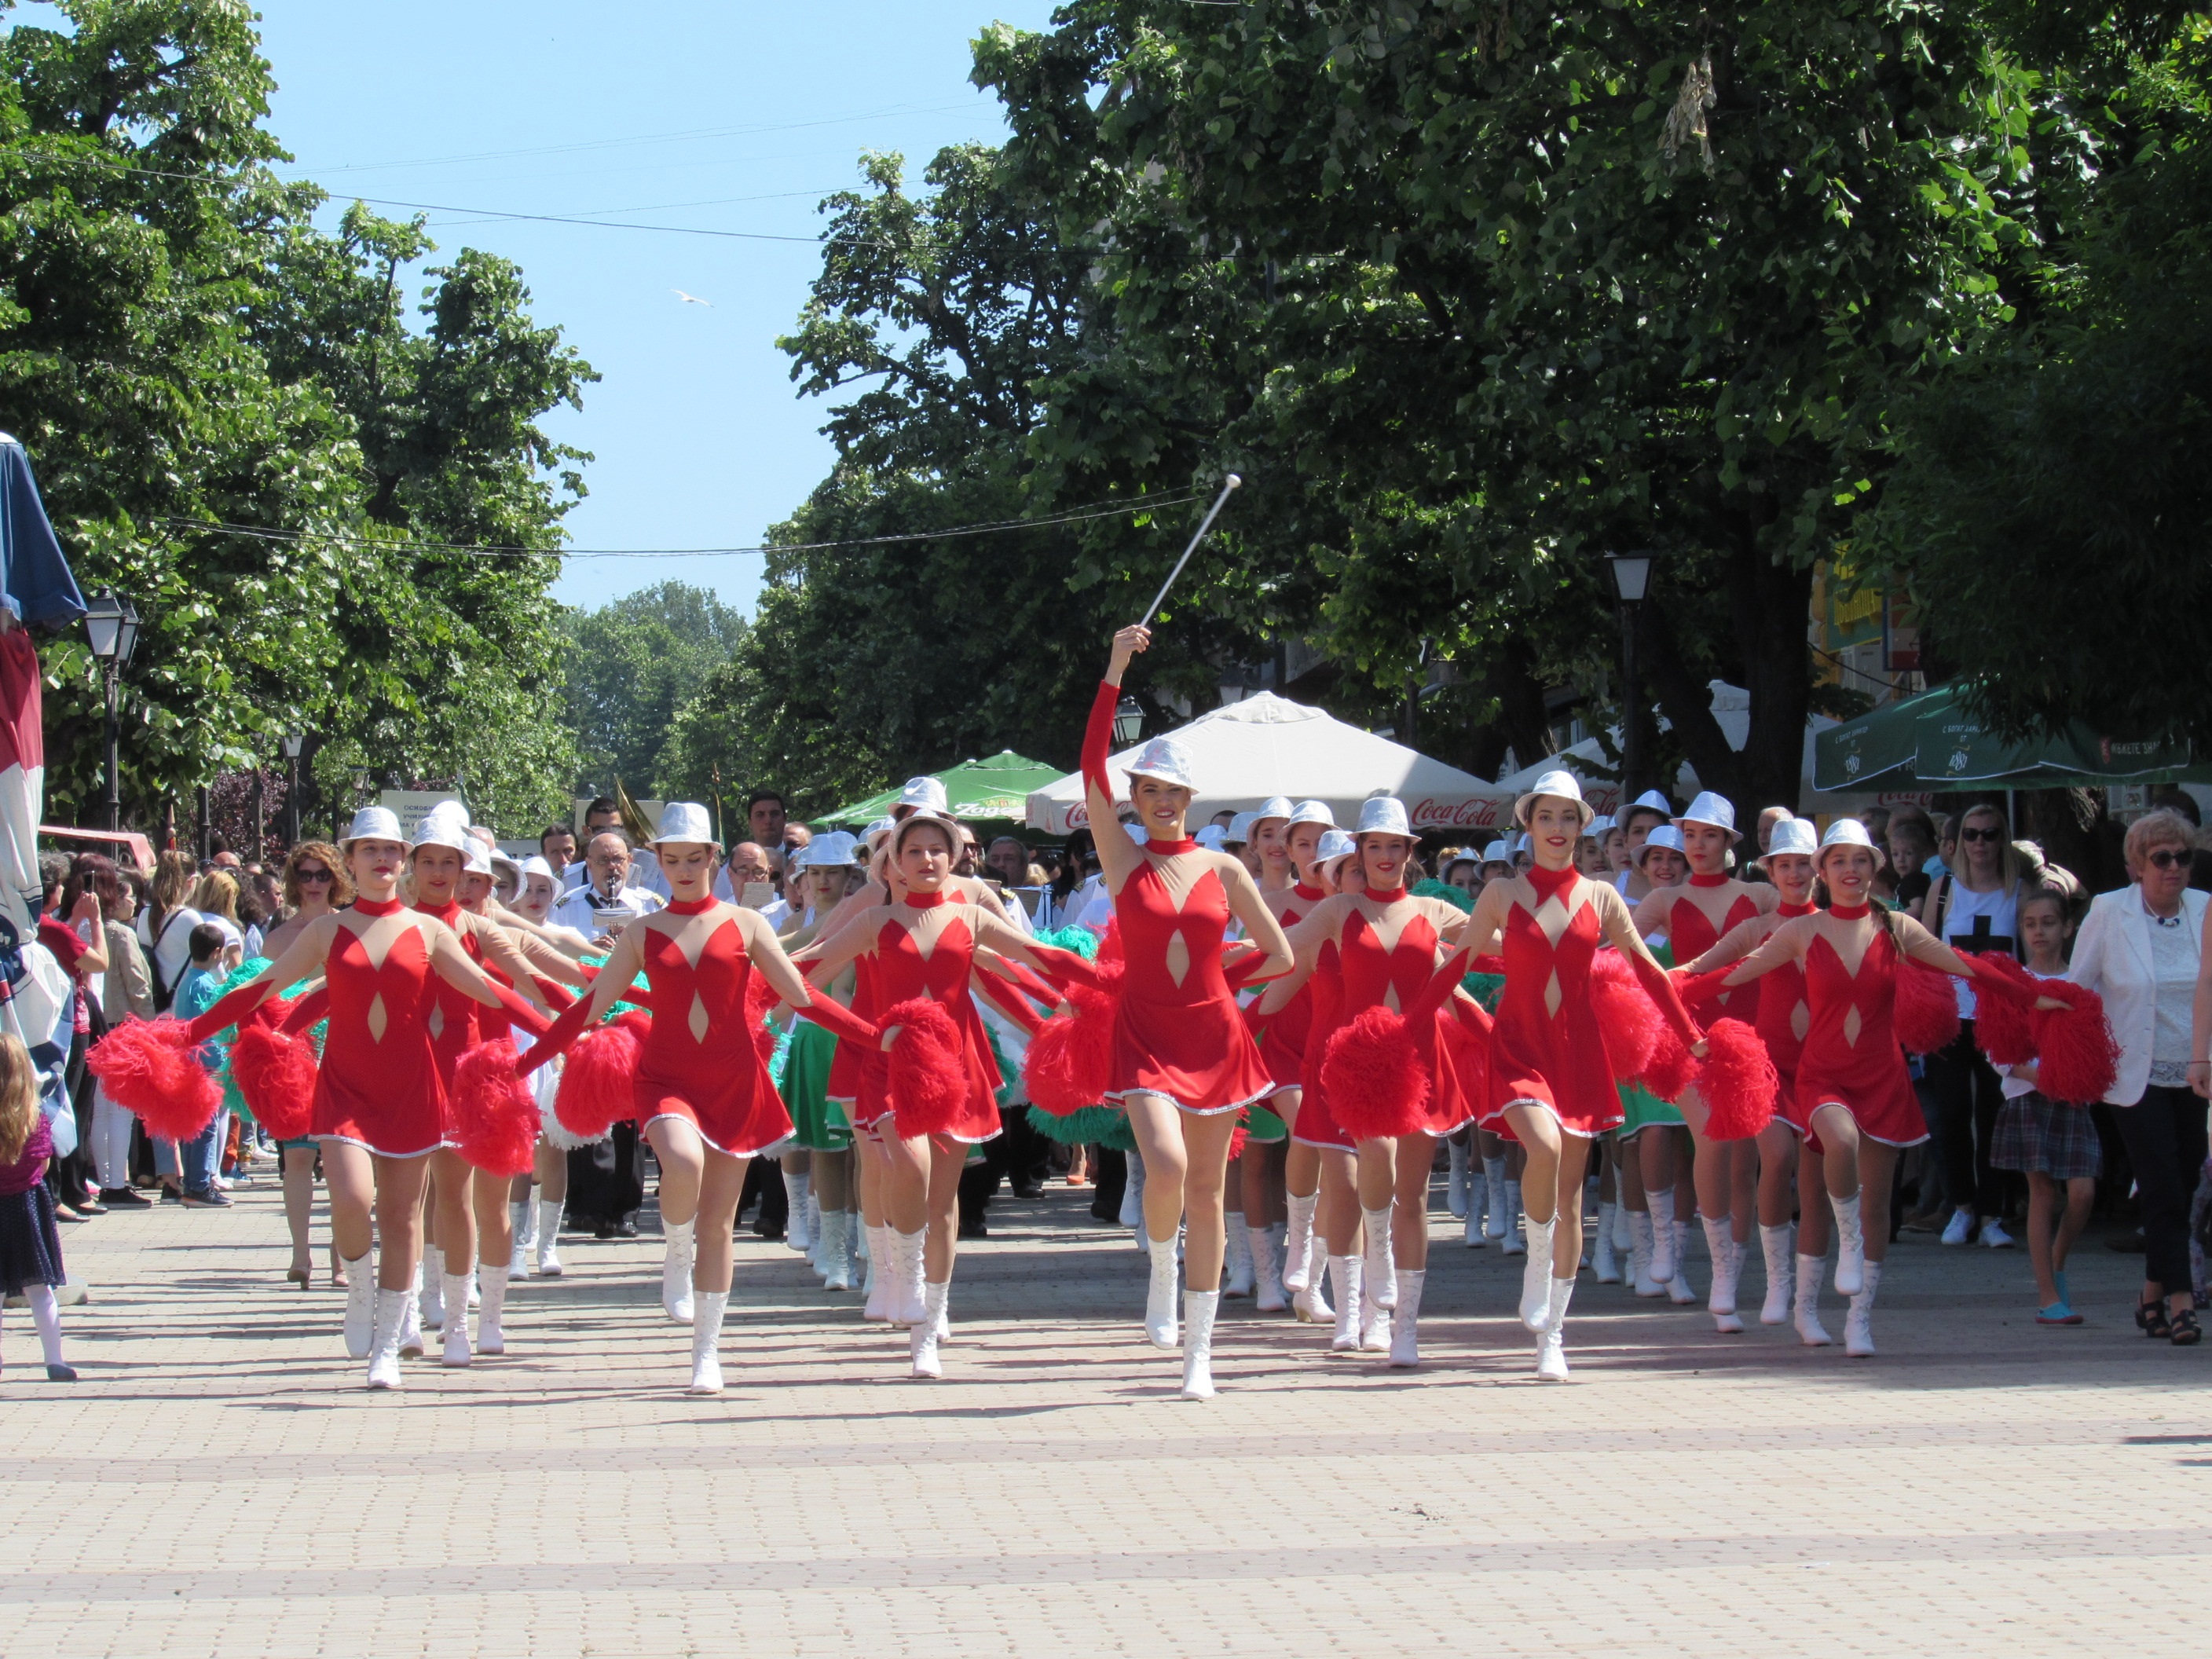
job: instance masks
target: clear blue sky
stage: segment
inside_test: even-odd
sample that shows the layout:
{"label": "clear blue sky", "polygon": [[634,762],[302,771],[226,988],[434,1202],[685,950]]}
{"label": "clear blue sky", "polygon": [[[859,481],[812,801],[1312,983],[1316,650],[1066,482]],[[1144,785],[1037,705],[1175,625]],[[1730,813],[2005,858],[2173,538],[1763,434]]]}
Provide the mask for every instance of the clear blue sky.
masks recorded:
{"label": "clear blue sky", "polygon": [[[996,103],[969,83],[969,40],[994,18],[1033,29],[1048,25],[1048,0],[850,0],[807,6],[689,0],[637,8],[550,0],[262,1],[264,48],[280,85],[270,125],[305,175],[327,186],[339,208],[353,194],[525,213],[599,217],[813,238],[821,195],[854,184],[861,149],[902,151],[913,173],[943,144],[1004,136]],[[817,402],[798,399],[774,339],[793,324],[818,261],[811,242],[762,242],[486,219],[440,210],[428,216],[442,253],[475,246],[516,259],[525,270],[539,321],[557,323],[604,377],[577,413],[554,417],[556,435],[592,453],[586,499],[568,520],[577,548],[694,547],[753,544],[825,474],[830,454]],[[557,592],[566,602],[592,606],[662,579],[691,580],[750,610],[762,562],[741,557],[570,561]],[[710,302],[684,304],[675,288]]]}

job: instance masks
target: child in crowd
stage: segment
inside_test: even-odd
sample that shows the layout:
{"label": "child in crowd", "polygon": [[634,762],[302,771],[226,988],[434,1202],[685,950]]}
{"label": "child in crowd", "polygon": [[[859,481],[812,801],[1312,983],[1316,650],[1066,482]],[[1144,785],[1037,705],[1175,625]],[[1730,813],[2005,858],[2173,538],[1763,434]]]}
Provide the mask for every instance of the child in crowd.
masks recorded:
{"label": "child in crowd", "polygon": [[[215,922],[196,924],[189,934],[190,965],[178,983],[172,1010],[179,1018],[189,1021],[214,1004],[221,994],[222,984],[229,969],[228,934]],[[229,1129],[230,1114],[227,1109],[219,1109],[205,1131],[178,1149],[182,1164],[183,1203],[191,1207],[228,1207],[232,1201],[222,1188],[217,1170]],[[218,1070],[223,1062],[219,1047],[211,1042],[200,1048],[201,1062],[210,1071]]]}
{"label": "child in crowd", "polygon": [[63,1362],[56,1288],[65,1281],[53,1200],[43,1177],[53,1150],[49,1124],[40,1106],[40,1079],[22,1042],[12,1034],[0,1033],[0,1290],[26,1298],[40,1339],[49,1381],[76,1381],[76,1372]]}
{"label": "child in crowd", "polygon": [[[2050,1100],[2036,1090],[2037,1062],[2002,1068],[2003,1097],[1991,1145],[1991,1167],[2024,1172],[2029,1188],[2027,1244],[2039,1291],[2038,1324],[2057,1326],[2080,1325],[2083,1317],[2071,1307],[2064,1269],[2070,1251],[2089,1218],[2100,1165],[2100,1139],[2087,1108]],[[2061,979],[2066,972],[2065,951],[2075,928],[2066,894],[2046,886],[2023,893],[2017,909],[2028,970],[2040,979]]]}

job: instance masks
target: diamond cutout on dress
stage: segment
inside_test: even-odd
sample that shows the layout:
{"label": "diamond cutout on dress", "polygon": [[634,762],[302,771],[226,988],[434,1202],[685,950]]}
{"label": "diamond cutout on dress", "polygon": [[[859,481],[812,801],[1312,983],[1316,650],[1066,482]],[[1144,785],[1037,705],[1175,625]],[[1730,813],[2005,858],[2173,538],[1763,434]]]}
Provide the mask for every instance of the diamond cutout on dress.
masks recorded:
{"label": "diamond cutout on dress", "polygon": [[1842,1034],[1847,1044],[1855,1047],[1862,1028],[1861,1013],[1855,1003],[1848,1011],[1842,1024]]}

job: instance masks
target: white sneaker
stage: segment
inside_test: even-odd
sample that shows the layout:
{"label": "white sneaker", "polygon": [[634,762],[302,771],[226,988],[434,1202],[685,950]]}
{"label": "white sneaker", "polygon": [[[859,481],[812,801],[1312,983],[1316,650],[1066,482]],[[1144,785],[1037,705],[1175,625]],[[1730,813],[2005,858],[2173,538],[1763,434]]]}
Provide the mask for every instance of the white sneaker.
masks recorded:
{"label": "white sneaker", "polygon": [[2014,1248],[2015,1240],[2003,1230],[2000,1219],[1994,1218],[1984,1218],[1981,1224],[1979,1243],[1986,1248],[1996,1249]]}
{"label": "white sneaker", "polygon": [[1948,1246],[1965,1245],[1968,1241],[1972,1229],[1973,1217],[1969,1210],[1955,1209],[1952,1217],[1941,1236],[1940,1243]]}

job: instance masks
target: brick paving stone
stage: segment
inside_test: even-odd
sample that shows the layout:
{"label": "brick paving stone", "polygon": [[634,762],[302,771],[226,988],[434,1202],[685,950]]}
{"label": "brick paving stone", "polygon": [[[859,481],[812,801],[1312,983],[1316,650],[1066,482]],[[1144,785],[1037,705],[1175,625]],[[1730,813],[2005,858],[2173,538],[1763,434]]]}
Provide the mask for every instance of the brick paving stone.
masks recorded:
{"label": "brick paving stone", "polygon": [[81,1655],[1368,1655],[1407,1650],[1641,1656],[2202,1653],[2198,1589],[2212,1554],[2212,1353],[2146,1343],[2128,1318],[2140,1262],[2087,1239],[2071,1273],[2085,1328],[2037,1328],[2026,1253],[1946,1249],[1910,1235],[1893,1249],[1871,1362],[1800,1347],[1788,1328],[1719,1338],[1706,1316],[1583,1279],[1569,1321],[1570,1385],[1536,1384],[1530,1343],[1512,1319],[1519,1262],[1464,1247],[1438,1214],[1418,1373],[1326,1355],[1326,1332],[1229,1304],[1217,1340],[1217,1401],[1180,1401],[1178,1363],[1139,1340],[1145,1261],[1125,1232],[1089,1221],[1085,1191],[994,1206],[992,1238],[963,1247],[943,1382],[905,1381],[903,1336],[862,1324],[858,1297],[829,1295],[784,1246],[741,1239],[720,1401],[684,1398],[689,1336],[658,1308],[658,1239],[566,1244],[567,1278],[519,1283],[509,1301],[510,1355],[459,1372],[410,1362],[404,1394],[370,1396],[339,1347],[337,1293],[287,1288],[281,1210],[270,1182],[245,1186],[232,1212],[123,1212],[68,1231],[64,1248],[94,1300],[64,1314],[77,1386],[46,1384],[25,1315],[5,1322],[10,1571],[0,1576],[0,1652]]}

